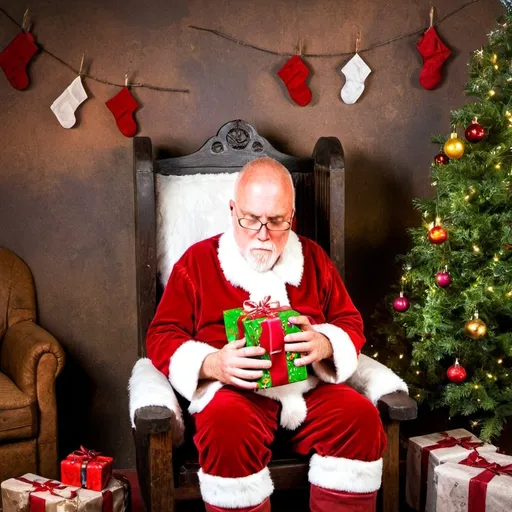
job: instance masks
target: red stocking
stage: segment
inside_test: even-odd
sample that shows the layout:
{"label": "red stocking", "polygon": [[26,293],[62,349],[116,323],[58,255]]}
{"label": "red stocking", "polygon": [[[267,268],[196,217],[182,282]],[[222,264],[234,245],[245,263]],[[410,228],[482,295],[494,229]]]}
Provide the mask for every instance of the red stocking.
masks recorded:
{"label": "red stocking", "polygon": [[302,60],[297,54],[287,61],[283,67],[279,70],[278,75],[284,82],[293,101],[300,106],[307,106],[311,100],[312,96],[311,92],[305,82],[307,77],[309,74],[309,70]]}
{"label": "red stocking", "polygon": [[21,31],[0,54],[0,65],[10,83],[16,90],[25,90],[29,84],[29,79],[25,69],[27,65],[39,48],[34,41],[34,36],[29,32]]}
{"label": "red stocking", "polygon": [[423,67],[420,73],[420,84],[427,90],[433,89],[438,85],[441,80],[441,67],[451,53],[448,47],[440,40],[434,27],[430,27],[424,34],[421,40],[417,43],[417,48],[423,58]]}
{"label": "red stocking", "polygon": [[106,102],[106,106],[113,114],[116,120],[117,125],[122,134],[128,137],[133,137],[137,131],[137,126],[133,117],[133,114],[139,105],[127,87],[123,87],[118,94]]}

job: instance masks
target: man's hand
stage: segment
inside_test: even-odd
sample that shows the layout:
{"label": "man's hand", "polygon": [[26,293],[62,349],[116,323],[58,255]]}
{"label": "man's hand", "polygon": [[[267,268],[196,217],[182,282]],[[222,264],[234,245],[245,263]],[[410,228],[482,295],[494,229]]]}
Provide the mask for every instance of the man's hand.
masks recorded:
{"label": "man's hand", "polygon": [[199,376],[201,379],[205,378],[218,380],[226,384],[249,390],[257,389],[257,382],[252,382],[258,379],[263,375],[262,369],[269,369],[272,361],[268,360],[251,359],[256,356],[261,356],[265,354],[265,350],[261,347],[245,347],[245,338],[243,338],[227,344],[219,351],[209,355],[204,359]]}
{"label": "man's hand", "polygon": [[328,338],[313,328],[309,320],[306,316],[294,316],[289,318],[289,323],[302,327],[302,332],[285,335],[285,352],[292,352],[303,353],[302,357],[294,361],[296,366],[303,366],[332,357],[333,353],[332,345]]}

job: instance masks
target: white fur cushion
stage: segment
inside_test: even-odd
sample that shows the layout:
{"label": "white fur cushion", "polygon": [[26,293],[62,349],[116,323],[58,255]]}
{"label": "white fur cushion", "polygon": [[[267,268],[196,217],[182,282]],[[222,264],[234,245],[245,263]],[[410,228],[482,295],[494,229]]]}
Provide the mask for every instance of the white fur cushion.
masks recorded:
{"label": "white fur cushion", "polygon": [[230,224],[229,200],[233,198],[234,184],[239,172],[234,173],[202,174],[183,176],[164,176],[157,174],[156,186],[157,198],[157,244],[158,266],[162,285],[165,286],[175,263],[191,245],[205,239],[227,230]]}

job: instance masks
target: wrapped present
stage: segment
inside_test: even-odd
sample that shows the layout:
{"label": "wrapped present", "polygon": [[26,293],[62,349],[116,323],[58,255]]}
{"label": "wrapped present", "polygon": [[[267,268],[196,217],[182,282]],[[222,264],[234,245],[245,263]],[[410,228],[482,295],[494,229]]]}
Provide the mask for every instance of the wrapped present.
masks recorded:
{"label": "wrapped present", "polygon": [[3,512],[72,512],[78,510],[78,494],[79,488],[65,485],[60,482],[29,473],[17,478],[11,478],[1,483],[1,488]]}
{"label": "wrapped present", "polygon": [[1,483],[3,512],[126,512],[129,508],[129,492],[125,483],[112,477],[103,491],[93,491],[74,486],[70,486],[32,474],[26,474],[22,477],[12,478]]}
{"label": "wrapped present", "polygon": [[450,462],[436,468],[434,480],[437,491],[436,512],[507,512],[512,510],[512,456],[489,452],[483,456],[475,451],[458,463]]}
{"label": "wrapped present", "polygon": [[100,491],[105,488],[111,476],[113,458],[104,456],[97,452],[85,448],[81,446],[80,450],[76,450],[61,461],[61,481],[66,484],[86,488],[90,490]]}
{"label": "wrapped present", "polygon": [[297,312],[287,307],[281,307],[277,301],[271,301],[269,296],[259,303],[251,301],[245,301],[243,307],[224,311],[224,319],[226,334],[229,343],[245,336],[247,346],[261,346],[267,351],[261,358],[272,360],[272,367],[268,370],[263,370],[263,375],[257,382],[260,389],[275,387],[295,382],[306,380],[308,376],[306,366],[297,367],[294,363],[295,359],[299,358],[300,354],[293,352],[284,352],[284,335],[301,332],[298,326],[289,324],[288,319],[293,316],[300,316]]}
{"label": "wrapped present", "polygon": [[496,451],[496,447],[483,442],[469,432],[464,429],[455,429],[450,431],[409,438],[407,461],[406,490],[406,500],[410,507],[417,511],[435,511],[435,487],[433,481],[435,467],[450,461],[457,462],[465,458],[475,448],[484,453]]}

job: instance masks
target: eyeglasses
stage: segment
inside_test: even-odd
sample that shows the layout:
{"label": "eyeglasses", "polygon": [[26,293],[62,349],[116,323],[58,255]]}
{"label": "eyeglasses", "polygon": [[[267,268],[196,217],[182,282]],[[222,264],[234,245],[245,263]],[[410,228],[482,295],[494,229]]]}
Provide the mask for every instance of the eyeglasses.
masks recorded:
{"label": "eyeglasses", "polygon": [[[275,221],[269,221],[263,224],[260,220],[251,218],[238,217],[238,214],[235,208],[235,213],[237,217],[240,226],[245,229],[251,230],[258,231],[264,226],[270,231],[286,231],[290,230],[291,226],[291,218],[290,222],[281,220]],[[292,216],[293,219],[293,213]]]}

